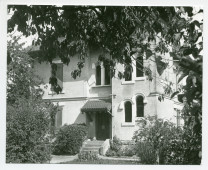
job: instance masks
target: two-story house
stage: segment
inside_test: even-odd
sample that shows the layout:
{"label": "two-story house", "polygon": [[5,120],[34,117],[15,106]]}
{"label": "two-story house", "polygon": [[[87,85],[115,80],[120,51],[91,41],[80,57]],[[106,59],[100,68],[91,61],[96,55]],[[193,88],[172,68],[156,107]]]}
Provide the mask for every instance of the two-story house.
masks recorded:
{"label": "two-story house", "polygon": [[[70,73],[77,67],[78,57],[72,57],[68,66],[63,64],[59,58],[55,59],[53,62],[57,67],[55,75],[58,81],[59,86],[63,89],[59,95],[52,91],[49,82],[49,78],[51,74],[51,67],[49,63],[43,62],[41,64],[37,62],[34,65],[35,72],[42,78],[44,83],[43,86],[47,85],[49,88],[44,88],[45,92],[43,98],[59,104],[60,109],[56,116],[56,126],[59,127],[65,124],[82,123],[86,123],[89,129],[88,138],[95,138],[99,140],[104,140],[116,136],[123,140],[131,140],[134,132],[139,128],[137,121],[142,118],[149,115],[156,115],[160,118],[169,119],[179,125],[180,123],[179,111],[183,106],[175,99],[170,99],[169,97],[165,97],[163,101],[158,101],[158,95],[164,92],[163,86],[167,83],[172,82],[173,84],[173,89],[177,89],[177,77],[173,66],[176,61],[168,54],[162,55],[163,59],[168,61],[169,65],[167,69],[159,76],[154,55],[148,58],[135,55],[130,58],[133,68],[133,70],[127,79],[119,79],[117,76],[118,71],[124,72],[124,65],[117,63],[115,77],[111,78],[109,68],[105,68],[102,62],[97,61],[100,54],[99,50],[91,50],[86,61],[80,77],[73,79]],[[153,80],[151,81],[144,75],[143,66],[148,67],[152,70]]]}

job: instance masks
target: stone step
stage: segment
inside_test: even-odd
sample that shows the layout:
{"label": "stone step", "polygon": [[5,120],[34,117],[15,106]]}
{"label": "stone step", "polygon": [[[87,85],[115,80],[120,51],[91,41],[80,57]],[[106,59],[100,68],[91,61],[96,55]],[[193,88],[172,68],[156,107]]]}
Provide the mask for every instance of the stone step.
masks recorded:
{"label": "stone step", "polygon": [[87,141],[86,140],[85,145],[100,145],[100,146],[105,142],[103,141]]}
{"label": "stone step", "polygon": [[100,155],[99,154],[99,150],[89,150],[91,151],[87,150],[81,150],[80,153],[84,153],[88,152],[89,153],[90,152],[96,154]]}
{"label": "stone step", "polygon": [[103,145],[97,145],[99,144],[95,145],[97,144],[84,144],[83,147],[101,147]]}
{"label": "stone step", "polygon": [[95,144],[97,143],[85,143],[84,146],[98,146],[98,147],[103,145],[101,144],[97,144],[99,143]]}
{"label": "stone step", "polygon": [[80,152],[82,153],[85,152],[92,152],[96,154],[99,154],[99,151],[101,147],[104,142],[105,141],[99,141],[95,140],[97,141],[85,141],[82,148]]}
{"label": "stone step", "polygon": [[99,150],[101,148],[99,147],[83,147],[82,150],[88,150],[86,151],[95,150]]}

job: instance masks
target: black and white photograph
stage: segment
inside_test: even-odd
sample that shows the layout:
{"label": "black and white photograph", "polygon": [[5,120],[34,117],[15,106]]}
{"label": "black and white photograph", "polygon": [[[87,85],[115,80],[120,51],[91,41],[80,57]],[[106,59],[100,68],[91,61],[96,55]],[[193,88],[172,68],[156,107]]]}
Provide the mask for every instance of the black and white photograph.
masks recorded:
{"label": "black and white photograph", "polygon": [[202,165],[203,156],[202,133],[202,121],[206,115],[201,107],[205,105],[202,99],[203,83],[203,62],[204,30],[204,9],[202,4],[190,5],[148,5],[137,3],[111,5],[105,4],[59,4],[37,4],[38,3],[6,3],[6,27],[5,72],[5,113],[5,136],[4,161],[5,165],[38,164],[59,164],[116,165],[133,165],[138,168],[142,165]]}

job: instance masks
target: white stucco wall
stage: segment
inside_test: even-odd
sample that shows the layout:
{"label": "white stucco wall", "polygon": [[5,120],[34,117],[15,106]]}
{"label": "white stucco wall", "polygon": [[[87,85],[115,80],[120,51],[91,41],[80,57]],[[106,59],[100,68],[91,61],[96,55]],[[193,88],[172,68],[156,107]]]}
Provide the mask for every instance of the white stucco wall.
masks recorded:
{"label": "white stucco wall", "polygon": [[[96,52],[91,52],[89,56],[86,60],[84,68],[82,70],[81,76],[74,79],[72,78],[71,73],[73,70],[77,69],[78,57],[76,56],[71,58],[69,65],[63,65],[63,93],[59,94],[51,94],[50,89],[49,78],[51,74],[51,68],[49,63],[44,62],[40,63],[36,62],[34,64],[34,68],[35,74],[41,78],[43,82],[41,86],[44,90],[43,100],[44,99],[50,100],[55,103],[59,102],[62,106],[62,125],[66,124],[81,123],[86,123],[86,115],[81,113],[80,110],[88,99],[111,98],[112,88],[111,90],[111,85],[105,86],[96,86],[96,80],[95,78],[96,70],[94,66],[96,65],[100,53],[95,51]],[[93,131],[91,136],[96,135]],[[46,87],[48,88],[43,88]]]}
{"label": "white stucco wall", "polygon": [[[63,106],[62,117],[62,124],[82,123],[86,123],[86,115],[81,113],[80,114],[80,110],[85,103],[88,99],[101,99],[105,98],[112,99],[112,137],[115,135],[122,140],[131,140],[135,130],[137,130],[139,127],[136,122],[137,119],[136,114],[136,102],[135,100],[137,95],[142,95],[145,101],[144,108],[144,116],[157,114],[161,118],[173,119],[171,120],[176,121],[175,117],[176,113],[174,109],[174,102],[171,100],[165,98],[165,100],[161,102],[158,101],[158,97],[155,93],[163,92],[163,87],[158,84],[159,78],[164,78],[168,76],[169,80],[177,80],[173,77],[171,78],[173,71],[169,72],[164,72],[162,76],[160,77],[157,72],[156,67],[156,63],[152,61],[154,57],[150,57],[151,60],[144,60],[144,66],[150,66],[153,76],[153,80],[151,81],[147,80],[146,77],[139,79],[135,78],[136,70],[133,71],[133,79],[132,83],[128,84],[118,78],[116,73],[116,77],[112,79],[111,85],[103,86],[96,86],[96,66],[100,52],[96,51],[92,51],[86,61],[85,66],[82,70],[81,76],[76,78],[75,81],[71,76],[71,72],[77,68],[78,57],[73,57],[70,62],[68,66],[66,65],[63,66],[63,94],[53,95],[49,94],[50,90],[49,79],[51,72],[50,63],[34,63],[34,69],[37,75],[41,77],[43,81],[43,85],[47,85],[48,87],[45,91],[43,98],[52,100],[54,102],[62,102]],[[124,107],[123,105],[126,100],[132,101],[132,123],[125,123],[125,118]],[[95,124],[92,123],[91,127],[91,131],[89,135],[92,138],[95,134]],[[116,67],[118,71],[123,71],[124,69],[122,65],[119,63]]]}

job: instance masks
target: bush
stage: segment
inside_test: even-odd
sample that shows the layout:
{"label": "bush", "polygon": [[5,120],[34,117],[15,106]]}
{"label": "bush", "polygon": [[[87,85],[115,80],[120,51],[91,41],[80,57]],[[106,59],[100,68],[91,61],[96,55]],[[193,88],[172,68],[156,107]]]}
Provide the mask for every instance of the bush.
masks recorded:
{"label": "bush", "polygon": [[[149,163],[152,161],[157,161],[151,163],[168,164],[200,164],[200,158],[199,154],[200,147],[197,136],[193,133],[193,131],[190,127],[184,126],[183,128],[177,127],[172,123],[168,121],[165,121],[156,117],[149,117],[144,119],[143,119],[140,125],[142,125],[140,129],[134,133],[134,138],[137,143],[137,155],[140,156],[142,163]],[[148,154],[150,156],[144,156]],[[149,160],[146,158],[150,157]],[[156,154],[156,159],[155,157]]]}
{"label": "bush", "polygon": [[[147,145],[147,149],[146,147],[145,150],[140,151],[140,149],[137,149],[137,153],[141,158],[142,159],[144,159],[145,163],[149,162],[149,160],[146,161],[146,158],[142,158],[142,157],[141,154],[146,154],[151,156],[151,154],[156,155],[157,158],[151,160],[157,161],[153,163],[155,164],[157,163],[164,164],[165,159],[167,150],[168,150],[169,144],[172,139],[177,139],[181,137],[182,132],[180,128],[175,127],[173,123],[159,119],[155,116],[151,116],[153,117],[148,117],[144,119],[142,119],[139,123],[141,127],[139,130],[134,133],[134,137],[133,138],[138,142],[137,146],[141,149],[140,145]],[[146,152],[144,153],[140,153],[142,152]]]}
{"label": "bush", "polygon": [[118,139],[115,135],[113,138],[113,140],[110,140],[110,148],[107,150],[106,155],[107,156],[111,157],[116,156],[118,157],[123,156],[131,156],[136,155],[135,149],[134,147],[136,146],[132,145],[129,145],[124,148],[122,148],[122,143],[119,138]]}
{"label": "bush", "polygon": [[87,137],[87,130],[88,132],[86,125],[82,124],[73,124],[71,125],[65,125],[59,129],[59,130],[56,135],[56,138],[53,144],[53,154],[58,154],[56,155],[64,154],[73,155],[79,153],[82,144]]}
{"label": "bush", "polygon": [[6,163],[44,163],[50,159],[50,151],[47,145],[49,142],[49,136],[50,128],[49,130],[50,118],[49,119],[50,112],[49,107],[44,103],[40,101],[38,102],[33,100],[25,99],[19,99],[16,101],[16,105],[10,106],[12,105],[7,106],[6,143]]}
{"label": "bush", "polygon": [[142,163],[147,164],[156,164],[156,158],[157,160],[156,152],[152,144],[153,143],[147,142],[137,142],[136,146],[136,150],[137,154],[140,158]]}
{"label": "bush", "polygon": [[123,154],[121,155],[125,156],[129,156],[130,157],[136,155],[136,149],[135,151],[136,147],[133,145],[130,145],[126,146],[123,150]]}
{"label": "bush", "polygon": [[118,139],[115,135],[113,138],[113,140],[110,140],[110,148],[107,150],[106,155],[107,156],[121,156],[122,155],[121,151],[122,143],[119,138]]}
{"label": "bush", "polygon": [[112,157],[117,156],[117,152],[114,151],[109,148],[106,153],[105,155],[109,157]]}
{"label": "bush", "polygon": [[82,152],[78,154],[78,159],[81,161],[86,161],[91,160],[92,161],[100,159],[98,158],[98,154],[97,154],[93,152]]}
{"label": "bush", "polygon": [[116,152],[119,152],[117,151],[121,150],[122,143],[121,143],[120,139],[115,136],[114,135],[113,140],[110,140],[110,149]]}

